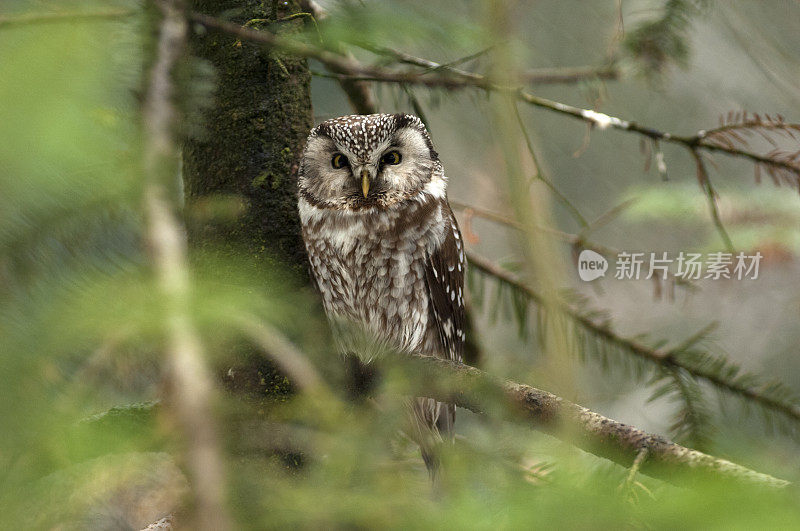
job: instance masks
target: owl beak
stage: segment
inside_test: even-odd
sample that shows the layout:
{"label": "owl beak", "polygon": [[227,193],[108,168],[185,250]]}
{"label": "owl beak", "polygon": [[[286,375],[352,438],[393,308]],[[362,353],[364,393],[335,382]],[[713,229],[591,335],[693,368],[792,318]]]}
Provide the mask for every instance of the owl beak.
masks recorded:
{"label": "owl beak", "polygon": [[368,169],[365,168],[361,170],[361,186],[363,194],[366,199],[370,186],[370,175]]}

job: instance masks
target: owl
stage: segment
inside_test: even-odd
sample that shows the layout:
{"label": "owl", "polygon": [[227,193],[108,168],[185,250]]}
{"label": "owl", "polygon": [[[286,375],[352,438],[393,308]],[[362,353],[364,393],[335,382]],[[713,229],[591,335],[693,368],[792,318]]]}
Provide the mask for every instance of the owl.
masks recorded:
{"label": "owl", "polygon": [[[419,118],[406,114],[349,115],[323,122],[310,132],[298,172],[298,205],[312,276],[320,293],[327,316],[332,323],[351,323],[372,341],[357,341],[358,333],[338,333],[339,348],[344,352],[355,353],[367,361],[383,351],[425,354],[461,362],[465,335],[464,287],[465,259],[462,237],[446,196],[447,178],[426,128]],[[452,440],[456,406],[424,397],[410,400],[411,435],[421,447],[424,460],[433,475],[437,467],[434,447],[442,440]]]}

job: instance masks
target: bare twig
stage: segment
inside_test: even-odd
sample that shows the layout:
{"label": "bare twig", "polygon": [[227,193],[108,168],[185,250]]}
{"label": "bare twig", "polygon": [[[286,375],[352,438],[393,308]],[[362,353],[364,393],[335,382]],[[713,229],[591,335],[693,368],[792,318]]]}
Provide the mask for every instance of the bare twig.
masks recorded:
{"label": "bare twig", "polygon": [[[691,485],[701,478],[713,478],[782,489],[790,484],[786,481],[749,469],[734,463],[684,447],[657,435],[649,434],[639,429],[608,418],[542,390],[510,381],[501,382],[474,367],[438,358],[414,355],[400,358],[398,362],[415,368],[415,372],[424,375],[424,385],[420,391],[438,400],[448,401],[475,412],[482,412],[488,408],[488,399],[499,395],[537,429],[550,433],[557,437],[565,433],[577,435],[568,441],[592,453],[626,466],[633,465],[643,473],[679,485]],[[575,428],[570,431],[562,430],[565,424]]]}
{"label": "bare twig", "polygon": [[[521,225],[515,220],[502,214],[466,203],[452,199],[448,201],[452,207],[460,210],[467,211],[476,216],[519,230],[523,230]],[[590,242],[578,235],[543,226],[537,226],[536,230],[553,236],[573,246],[578,245],[583,245],[589,248],[596,250],[602,254],[615,255],[620,252],[615,249]]]}
{"label": "bare twig", "polygon": [[640,449],[633,462],[625,481],[621,487],[625,490],[630,491],[635,481],[636,476],[647,457],[649,452],[648,448],[645,446]]}
{"label": "bare twig", "polygon": [[[681,346],[668,350],[652,348],[634,339],[621,336],[609,328],[608,324],[595,321],[594,319],[581,313],[563,302],[561,310],[572,319],[609,343],[626,351],[641,359],[661,366],[679,368],[694,376],[710,383],[716,387],[750,400],[768,409],[779,412],[796,421],[800,421],[800,406],[786,401],[776,399],[763,392],[767,388],[751,386],[727,379],[705,366],[694,366],[680,359],[678,355],[683,351]],[[543,297],[514,274],[471,252],[466,253],[471,266],[512,286],[524,293],[537,305],[543,304]]]}
{"label": "bare twig", "polygon": [[158,287],[165,302],[166,351],[170,397],[168,404],[183,432],[183,442],[188,446],[188,465],[193,482],[195,525],[198,529],[228,529],[230,525],[224,502],[224,476],[211,408],[212,380],[203,362],[202,348],[190,316],[190,285],[184,235],[168,197],[166,185],[174,176],[179,152],[173,134],[179,118],[172,101],[175,93],[172,81],[173,71],[183,55],[186,47],[187,27],[183,6],[180,0],[162,2],[163,17],[160,25],[156,56],[152,68],[143,110],[143,119],[145,135],[144,166],[146,177],[144,202],[150,257],[157,276]]}
{"label": "bare twig", "polygon": [[629,198],[614,206],[600,215],[586,227],[580,231],[579,237],[585,239],[590,234],[598,230],[617,217],[635,202],[635,198]]}
{"label": "bare twig", "polygon": [[[533,69],[519,74],[519,83],[524,84],[560,84],[581,82],[595,79],[614,80],[619,78],[619,71],[614,64],[600,67],[589,66],[569,68],[570,67]],[[442,64],[388,48],[362,45],[363,48],[379,55],[389,56],[401,63],[426,68],[425,73],[441,71],[448,72],[477,83],[482,83],[486,80],[483,75],[456,68],[448,64]]]}
{"label": "bare twig", "polygon": [[731,253],[735,253],[735,248],[721,220],[717,204],[717,194],[711,182],[707,169],[700,153],[694,148],[691,152],[696,164],[697,175],[699,184],[706,198],[711,216],[714,224],[727,250]]}
{"label": "bare twig", "polygon": [[517,105],[514,105],[515,116],[525,141],[530,156],[533,161],[536,172],[536,178],[543,182],[547,187],[555,196],[568,210],[581,227],[586,228],[589,224],[580,212],[543,172],[533,145],[533,142],[528,132]]}
{"label": "bare twig", "polygon": [[621,76],[617,67],[613,65],[599,67],[590,66],[576,67],[548,68],[535,69],[524,72],[520,75],[520,81],[526,84],[536,85],[551,84],[569,84],[587,81],[598,80],[617,80]]}

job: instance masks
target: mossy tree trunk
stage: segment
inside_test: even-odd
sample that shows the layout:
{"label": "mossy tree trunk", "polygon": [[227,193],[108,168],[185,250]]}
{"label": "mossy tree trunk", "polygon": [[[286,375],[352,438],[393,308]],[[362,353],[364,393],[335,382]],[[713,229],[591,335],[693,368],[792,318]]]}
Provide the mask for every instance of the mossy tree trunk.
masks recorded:
{"label": "mossy tree trunk", "polygon": [[[224,259],[214,264],[245,264],[268,280],[270,275],[292,272],[292,277],[302,283],[307,277],[306,261],[296,204],[296,176],[300,154],[312,122],[309,69],[305,60],[281,55],[222,33],[193,28],[190,44],[193,56],[211,64],[214,70],[214,101],[201,111],[200,131],[188,139],[184,147],[183,174],[190,247],[195,256],[220,255]],[[234,345],[233,350],[237,359],[234,372],[220,367],[226,374],[226,384],[236,390],[268,400],[287,391],[285,380],[248,345]],[[294,1],[214,0],[190,0],[191,8],[198,12],[265,29],[270,23],[299,11]],[[302,20],[279,23],[280,31],[297,31]],[[236,205],[235,215],[217,216],[223,205]]]}
{"label": "mossy tree trunk", "polygon": [[[300,272],[304,271],[305,258],[296,206],[296,171],[301,149],[312,123],[309,70],[305,60],[277,54],[218,32],[193,32],[191,43],[193,55],[209,62],[214,66],[216,87],[214,104],[203,114],[202,133],[187,142],[184,151],[184,178],[186,202],[190,213],[221,197],[236,197],[244,207],[235,222],[215,222],[211,219],[191,215],[190,242],[195,247],[212,247],[218,251],[236,253],[246,252],[257,262],[267,266],[276,259]],[[240,24],[253,24],[260,27],[299,11],[294,2],[241,0],[192,0],[194,10],[213,16],[228,18]],[[303,19],[279,24],[281,31],[297,30]]]}

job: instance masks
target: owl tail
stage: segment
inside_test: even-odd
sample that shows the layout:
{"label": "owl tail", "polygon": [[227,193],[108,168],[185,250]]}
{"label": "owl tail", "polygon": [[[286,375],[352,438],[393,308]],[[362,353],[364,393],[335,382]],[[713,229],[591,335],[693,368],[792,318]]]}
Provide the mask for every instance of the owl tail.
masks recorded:
{"label": "owl tail", "polygon": [[422,457],[430,476],[435,494],[441,491],[441,468],[440,449],[445,444],[453,444],[454,440],[455,405],[436,401],[436,399],[418,397],[411,400],[410,408],[412,425],[410,430],[412,437],[420,447]]}

